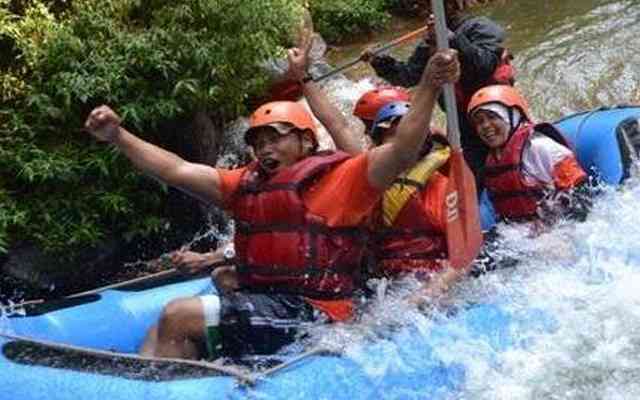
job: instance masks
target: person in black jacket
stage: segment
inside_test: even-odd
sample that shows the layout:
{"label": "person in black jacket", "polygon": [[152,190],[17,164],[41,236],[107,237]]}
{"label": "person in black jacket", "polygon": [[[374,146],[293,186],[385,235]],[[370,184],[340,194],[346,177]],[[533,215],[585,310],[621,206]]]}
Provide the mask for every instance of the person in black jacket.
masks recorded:
{"label": "person in black jacket", "polygon": [[[446,0],[447,27],[449,28],[449,42],[451,47],[458,50],[461,66],[461,78],[456,87],[456,96],[459,109],[459,121],[461,133],[461,144],[468,164],[475,176],[479,193],[482,187],[482,171],[488,150],[475,134],[464,112],[471,96],[479,89],[485,86],[498,83],[505,84],[513,84],[514,70],[510,63],[510,56],[502,45],[506,36],[504,29],[488,18],[480,16],[468,16],[463,12],[464,2],[460,0]],[[362,59],[369,62],[379,76],[394,85],[408,87],[414,86],[418,81],[427,62],[436,49],[435,26],[433,15],[426,21],[430,28],[407,61],[399,61],[388,55],[373,56],[369,48],[362,55]]]}

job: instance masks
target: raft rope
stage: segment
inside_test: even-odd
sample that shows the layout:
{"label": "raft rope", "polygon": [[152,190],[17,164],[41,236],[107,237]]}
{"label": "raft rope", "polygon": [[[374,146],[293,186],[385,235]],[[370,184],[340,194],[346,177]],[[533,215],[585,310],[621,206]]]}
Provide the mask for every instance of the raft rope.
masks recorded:
{"label": "raft rope", "polygon": [[[106,290],[115,289],[128,286],[134,284],[145,282],[151,280],[163,278],[170,278],[181,274],[182,273],[175,268],[166,270],[140,277],[104,286],[94,289],[65,296],[58,299],[49,299],[51,300],[70,299],[99,293]],[[8,311],[18,309],[27,306],[38,305],[44,303],[49,300],[41,299],[34,299],[6,305],[0,305],[0,311]],[[208,273],[218,267],[233,264],[234,260],[226,260],[214,263],[207,269]],[[197,274],[193,277],[200,275],[201,274]]]}
{"label": "raft rope", "polygon": [[70,351],[99,357],[120,358],[149,362],[155,362],[185,365],[208,369],[227,376],[237,379],[239,384],[244,385],[255,386],[257,381],[266,379],[285,369],[297,364],[303,360],[315,355],[339,355],[338,351],[319,346],[307,351],[276,366],[257,373],[248,373],[240,369],[233,367],[220,365],[213,362],[175,358],[166,358],[147,356],[103,350],[99,350],[66,344],[59,343],[0,332],[0,336],[13,341],[18,341],[65,351]]}
{"label": "raft rope", "polygon": [[96,294],[105,290],[114,289],[126,286],[133,284],[155,279],[160,278],[165,278],[172,277],[179,274],[179,270],[173,268],[166,270],[162,271],[148,275],[109,285],[86,291],[72,294],[64,297],[65,298],[74,298],[89,295]]}
{"label": "raft rope", "polygon": [[274,375],[280,371],[285,369],[311,356],[316,355],[338,355],[339,352],[323,347],[319,346],[305,352],[282,363],[274,367],[265,370],[253,376],[256,380],[261,379],[265,379]]}
{"label": "raft rope", "polygon": [[142,361],[167,363],[185,365],[208,369],[224,375],[230,376],[238,380],[240,384],[250,385],[253,386],[257,379],[253,374],[247,373],[237,368],[225,366],[210,362],[175,358],[166,358],[146,356],[142,356],[134,354],[114,352],[105,350],[99,350],[53,342],[0,332],[0,336],[13,341],[19,341],[38,345],[66,351],[71,351],[100,357],[121,358]]}

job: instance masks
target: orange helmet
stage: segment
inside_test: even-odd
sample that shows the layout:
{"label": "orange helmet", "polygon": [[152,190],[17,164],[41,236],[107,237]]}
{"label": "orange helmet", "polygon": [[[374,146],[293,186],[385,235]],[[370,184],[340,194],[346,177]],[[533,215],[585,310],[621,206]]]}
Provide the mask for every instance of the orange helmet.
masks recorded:
{"label": "orange helmet", "polygon": [[512,86],[506,85],[490,85],[492,86],[483,87],[473,94],[467,108],[467,113],[469,118],[479,106],[490,103],[498,103],[510,108],[517,107],[528,120],[533,121],[529,113],[529,108],[528,104],[519,91]]}
{"label": "orange helmet", "polygon": [[408,102],[410,99],[410,94],[407,89],[400,87],[387,86],[371,90],[363,94],[357,102],[354,109],[353,114],[357,117],[363,120],[374,121],[379,110],[385,105],[391,102],[398,101]]}
{"label": "orange helmet", "polygon": [[318,147],[317,133],[315,124],[311,115],[302,105],[295,102],[287,101],[276,101],[267,103],[259,107],[256,111],[252,113],[249,119],[249,127],[244,136],[245,142],[250,145],[252,140],[252,135],[256,128],[258,128],[276,123],[283,123],[290,124],[294,127],[305,132],[312,141],[315,147]]}

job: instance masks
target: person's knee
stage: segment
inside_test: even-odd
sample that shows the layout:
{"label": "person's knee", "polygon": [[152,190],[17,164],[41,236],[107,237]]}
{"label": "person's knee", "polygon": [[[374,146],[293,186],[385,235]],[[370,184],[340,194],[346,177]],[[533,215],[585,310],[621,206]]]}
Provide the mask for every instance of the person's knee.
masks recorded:
{"label": "person's knee", "polygon": [[197,298],[187,298],[174,300],[170,302],[164,307],[160,320],[160,330],[164,335],[194,337],[202,336],[203,317],[202,308],[200,303]]}

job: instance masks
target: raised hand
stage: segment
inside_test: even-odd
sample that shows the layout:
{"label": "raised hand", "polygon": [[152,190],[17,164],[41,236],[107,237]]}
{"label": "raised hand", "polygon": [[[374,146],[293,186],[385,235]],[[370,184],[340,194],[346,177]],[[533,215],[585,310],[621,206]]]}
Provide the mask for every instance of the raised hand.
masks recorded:
{"label": "raised hand", "polygon": [[92,110],[87,118],[84,125],[85,130],[101,141],[113,142],[118,136],[120,131],[121,119],[111,108],[105,105],[102,105]]}
{"label": "raised hand", "polygon": [[427,79],[427,83],[434,88],[438,88],[447,83],[453,83],[457,82],[460,76],[460,66],[458,58],[457,51],[452,49],[448,49],[446,50],[439,50],[430,58],[423,75],[423,79]]}
{"label": "raised hand", "polygon": [[289,67],[288,73],[291,78],[298,81],[302,80],[306,76],[309,65],[309,56],[313,42],[313,31],[309,29],[303,29],[299,39],[298,47],[291,48],[287,52]]}

